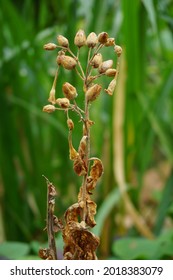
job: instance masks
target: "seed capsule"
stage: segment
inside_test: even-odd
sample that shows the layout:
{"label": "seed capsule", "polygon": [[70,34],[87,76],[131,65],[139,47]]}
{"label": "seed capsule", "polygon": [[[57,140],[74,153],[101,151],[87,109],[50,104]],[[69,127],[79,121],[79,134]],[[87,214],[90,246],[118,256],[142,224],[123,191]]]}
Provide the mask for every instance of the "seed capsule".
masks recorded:
{"label": "seed capsule", "polygon": [[122,49],[119,45],[115,45],[114,50],[118,56],[120,56],[122,52]]}
{"label": "seed capsule", "polygon": [[74,40],[74,44],[80,48],[81,47],[85,45],[86,41],[86,36],[84,30],[80,29],[76,34]]}
{"label": "seed capsule", "polygon": [[77,95],[78,95],[75,87],[70,84],[71,83],[66,82],[65,84],[64,82],[62,89],[64,94],[67,99],[71,100],[77,97]]}
{"label": "seed capsule", "polygon": [[54,105],[47,105],[43,107],[43,112],[51,113],[55,111],[55,109],[56,109]]}
{"label": "seed capsule", "polygon": [[42,47],[46,50],[53,50],[57,48],[57,45],[53,43],[48,43],[46,44]]}
{"label": "seed capsule", "polygon": [[74,124],[72,120],[73,119],[67,119],[67,125],[69,129],[69,130],[73,130],[74,128]]}
{"label": "seed capsule", "polygon": [[106,60],[108,61],[103,61],[99,66],[99,70],[98,68],[100,74],[101,73],[107,72],[105,71],[111,68],[113,64],[113,60]]}
{"label": "seed capsule", "polygon": [[58,43],[60,46],[68,48],[69,46],[69,42],[67,38],[61,35],[58,35],[57,38]]}
{"label": "seed capsule", "polygon": [[52,88],[49,94],[49,96],[48,101],[53,104],[57,103],[55,101],[55,88]]}
{"label": "seed capsule", "polygon": [[101,32],[98,36],[98,40],[101,44],[105,44],[107,42],[108,38],[109,37],[107,32]]}
{"label": "seed capsule", "polygon": [[117,70],[113,68],[109,68],[111,69],[107,69],[105,73],[106,76],[111,77],[115,77],[115,76],[117,72]]}
{"label": "seed capsule", "polygon": [[57,63],[60,63],[64,68],[68,70],[72,70],[74,67],[75,69],[75,67],[77,63],[75,59],[69,56],[63,55],[62,55],[57,59]]}
{"label": "seed capsule", "polygon": [[100,93],[102,88],[101,85],[97,84],[95,84],[89,88],[86,93],[86,97],[88,102],[92,102],[93,101],[98,97]]}
{"label": "seed capsule", "polygon": [[107,89],[105,89],[105,92],[110,95],[113,95],[114,89],[115,91],[116,83],[116,79],[113,79],[110,83]]}
{"label": "seed capsule", "polygon": [[57,101],[56,102],[61,108],[65,109],[69,107],[70,105],[70,103],[68,99],[66,98],[59,98],[55,100]]}
{"label": "seed capsule", "polygon": [[91,32],[88,36],[86,40],[86,45],[90,48],[94,48],[98,42],[98,39],[96,34],[97,33]]}
{"label": "seed capsule", "polygon": [[94,68],[98,68],[101,63],[102,63],[102,55],[103,54],[100,53],[96,54],[90,63],[93,67]]}
{"label": "seed capsule", "polygon": [[113,38],[108,38],[106,43],[105,44],[106,47],[113,46],[115,45],[115,39]]}

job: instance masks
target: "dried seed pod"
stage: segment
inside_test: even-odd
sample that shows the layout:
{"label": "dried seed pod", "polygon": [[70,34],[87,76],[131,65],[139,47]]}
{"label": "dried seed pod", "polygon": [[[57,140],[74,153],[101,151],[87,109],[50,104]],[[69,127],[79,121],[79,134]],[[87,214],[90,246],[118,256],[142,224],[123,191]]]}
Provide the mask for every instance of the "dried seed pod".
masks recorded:
{"label": "dried seed pod", "polygon": [[84,30],[80,29],[76,34],[74,40],[74,44],[80,48],[81,47],[85,45],[86,41],[86,36]]}
{"label": "dried seed pod", "polygon": [[101,91],[102,88],[101,85],[97,84],[95,84],[89,88],[86,93],[86,96],[87,102],[91,102],[95,100],[99,95]]}
{"label": "dried seed pod", "polygon": [[57,38],[58,43],[60,46],[68,48],[69,46],[69,42],[67,38],[61,35],[58,35]]}
{"label": "dried seed pod", "polygon": [[79,145],[78,152],[81,158],[83,159],[86,154],[86,150],[87,142],[88,137],[85,135],[84,135],[81,140]]}
{"label": "dried seed pod", "polygon": [[69,107],[70,106],[70,102],[69,101],[67,98],[59,98],[57,99],[56,100],[56,104],[58,104],[61,108],[65,109]]}
{"label": "dried seed pod", "polygon": [[58,65],[61,65],[61,56],[65,55],[65,52],[62,50],[58,52],[58,57],[57,55],[56,61]]}
{"label": "dried seed pod", "polygon": [[94,48],[98,42],[98,39],[96,34],[97,33],[91,32],[88,36],[86,40],[86,45],[90,48]]}
{"label": "dried seed pod", "polygon": [[94,68],[98,68],[99,66],[102,62],[102,54],[101,53],[97,53],[91,61],[90,63],[93,67]]}
{"label": "dried seed pod", "polygon": [[77,97],[78,94],[77,93],[76,88],[69,83],[67,82],[65,82],[62,87],[62,90],[64,94],[67,99],[71,100]]}
{"label": "dried seed pod", "polygon": [[117,45],[115,45],[114,50],[118,56],[120,56],[122,52],[122,50],[121,46]]}
{"label": "dried seed pod", "polygon": [[113,38],[108,38],[106,43],[105,44],[106,47],[113,46],[115,45],[115,39]]}
{"label": "dried seed pod", "polygon": [[98,40],[101,44],[105,44],[107,42],[108,38],[109,37],[107,32],[101,32],[98,36]]}
{"label": "dried seed pod", "polygon": [[67,119],[67,125],[69,129],[69,130],[73,130],[74,128],[74,124],[72,120],[73,119]]}
{"label": "dried seed pod", "polygon": [[105,73],[106,71],[106,70],[110,69],[113,65],[113,60],[107,60],[105,61],[104,61],[100,64],[98,69],[99,73]]}
{"label": "dried seed pod", "polygon": [[57,63],[62,65],[65,69],[70,70],[72,70],[74,67],[75,69],[75,67],[77,63],[75,59],[69,56],[64,55],[60,55],[57,60]]}
{"label": "dried seed pod", "polygon": [[48,101],[53,104],[57,103],[56,102],[55,97],[55,88],[52,88],[49,94],[49,96]]}
{"label": "dried seed pod", "polygon": [[44,50],[55,50],[57,47],[57,45],[53,43],[48,43],[43,46]]}
{"label": "dried seed pod", "polygon": [[105,92],[110,95],[113,95],[114,89],[115,91],[116,83],[116,79],[114,78],[110,83],[107,89],[105,89]]}
{"label": "dried seed pod", "polygon": [[111,77],[115,77],[115,76],[117,72],[117,70],[113,68],[109,68],[111,69],[107,69],[105,73],[106,76]]}
{"label": "dried seed pod", "polygon": [[56,109],[57,108],[53,105],[47,105],[43,107],[43,112],[51,113],[55,111]]}

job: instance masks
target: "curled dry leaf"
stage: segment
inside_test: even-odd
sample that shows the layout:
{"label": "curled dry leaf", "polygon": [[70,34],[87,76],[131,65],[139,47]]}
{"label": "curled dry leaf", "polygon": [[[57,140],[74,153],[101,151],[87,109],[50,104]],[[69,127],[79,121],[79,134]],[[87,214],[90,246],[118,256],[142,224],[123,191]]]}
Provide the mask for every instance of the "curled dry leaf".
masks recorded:
{"label": "curled dry leaf", "polygon": [[103,165],[101,160],[99,159],[94,159],[94,162],[92,166],[91,167],[90,175],[93,179],[94,180],[98,180],[101,176],[103,172]]}
{"label": "curled dry leaf", "polygon": [[68,223],[72,221],[78,222],[79,218],[80,217],[82,208],[81,207],[79,203],[74,203],[76,204],[71,205],[66,211],[64,216],[65,218],[66,223]]}
{"label": "curled dry leaf", "polygon": [[86,204],[87,208],[87,210],[86,221],[85,221],[88,226],[93,227],[97,224],[96,223],[94,219],[94,217],[96,213],[96,208],[97,206],[95,202],[91,200],[87,200]]}
{"label": "curled dry leaf", "polygon": [[80,156],[77,156],[74,160],[73,168],[75,172],[78,176],[83,176],[87,173],[86,169],[87,169],[84,162],[81,158]]}
{"label": "curled dry leaf", "polygon": [[64,252],[64,259],[92,260],[96,259],[95,251],[97,248],[99,244],[99,238],[97,237],[92,233],[88,231],[82,221],[81,223],[75,222],[70,222],[65,228],[63,234],[63,238],[65,243]]}
{"label": "curled dry leaf", "polygon": [[81,158],[82,160],[86,154],[87,141],[88,137],[85,135],[84,135],[81,140],[79,146],[78,151],[79,155]]}

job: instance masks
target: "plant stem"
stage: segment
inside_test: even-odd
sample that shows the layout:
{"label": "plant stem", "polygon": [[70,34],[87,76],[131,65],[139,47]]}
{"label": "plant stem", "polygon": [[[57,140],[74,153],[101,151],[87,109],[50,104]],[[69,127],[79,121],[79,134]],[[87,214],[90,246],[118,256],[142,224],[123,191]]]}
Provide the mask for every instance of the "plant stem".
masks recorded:
{"label": "plant stem", "polygon": [[56,260],[57,260],[57,255],[55,239],[54,230],[53,231],[54,209],[56,192],[55,188],[52,183],[50,183],[48,179],[43,175],[47,182],[47,221],[47,226],[48,244],[49,252],[51,259]]}

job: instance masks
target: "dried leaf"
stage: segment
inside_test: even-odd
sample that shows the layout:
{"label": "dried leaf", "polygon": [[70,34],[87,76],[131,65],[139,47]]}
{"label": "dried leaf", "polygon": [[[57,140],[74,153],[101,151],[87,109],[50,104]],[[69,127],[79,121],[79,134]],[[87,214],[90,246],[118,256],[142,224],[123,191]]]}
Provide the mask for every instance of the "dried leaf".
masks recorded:
{"label": "dried leaf", "polygon": [[86,153],[87,139],[89,138],[85,135],[84,135],[81,140],[79,145],[78,152],[81,158],[83,159],[85,157]]}
{"label": "dried leaf", "polygon": [[103,172],[103,165],[101,160],[99,159],[94,159],[94,162],[91,168],[90,175],[93,179],[94,180],[96,180],[97,181],[101,176]]}
{"label": "dried leaf", "polygon": [[81,214],[81,209],[82,209],[79,203],[74,203],[76,204],[71,205],[66,211],[64,216],[65,218],[66,223],[73,221],[77,222],[78,221]]}
{"label": "dried leaf", "polygon": [[85,164],[83,160],[82,160],[80,156],[78,156],[74,159],[74,163],[73,168],[75,172],[78,176],[83,176],[87,173]]}
{"label": "dried leaf", "polygon": [[88,200],[86,204],[87,206],[87,211],[86,220],[86,224],[91,227],[93,227],[97,224],[96,223],[94,219],[94,217],[96,213],[96,208],[97,206],[95,202],[90,200]]}

